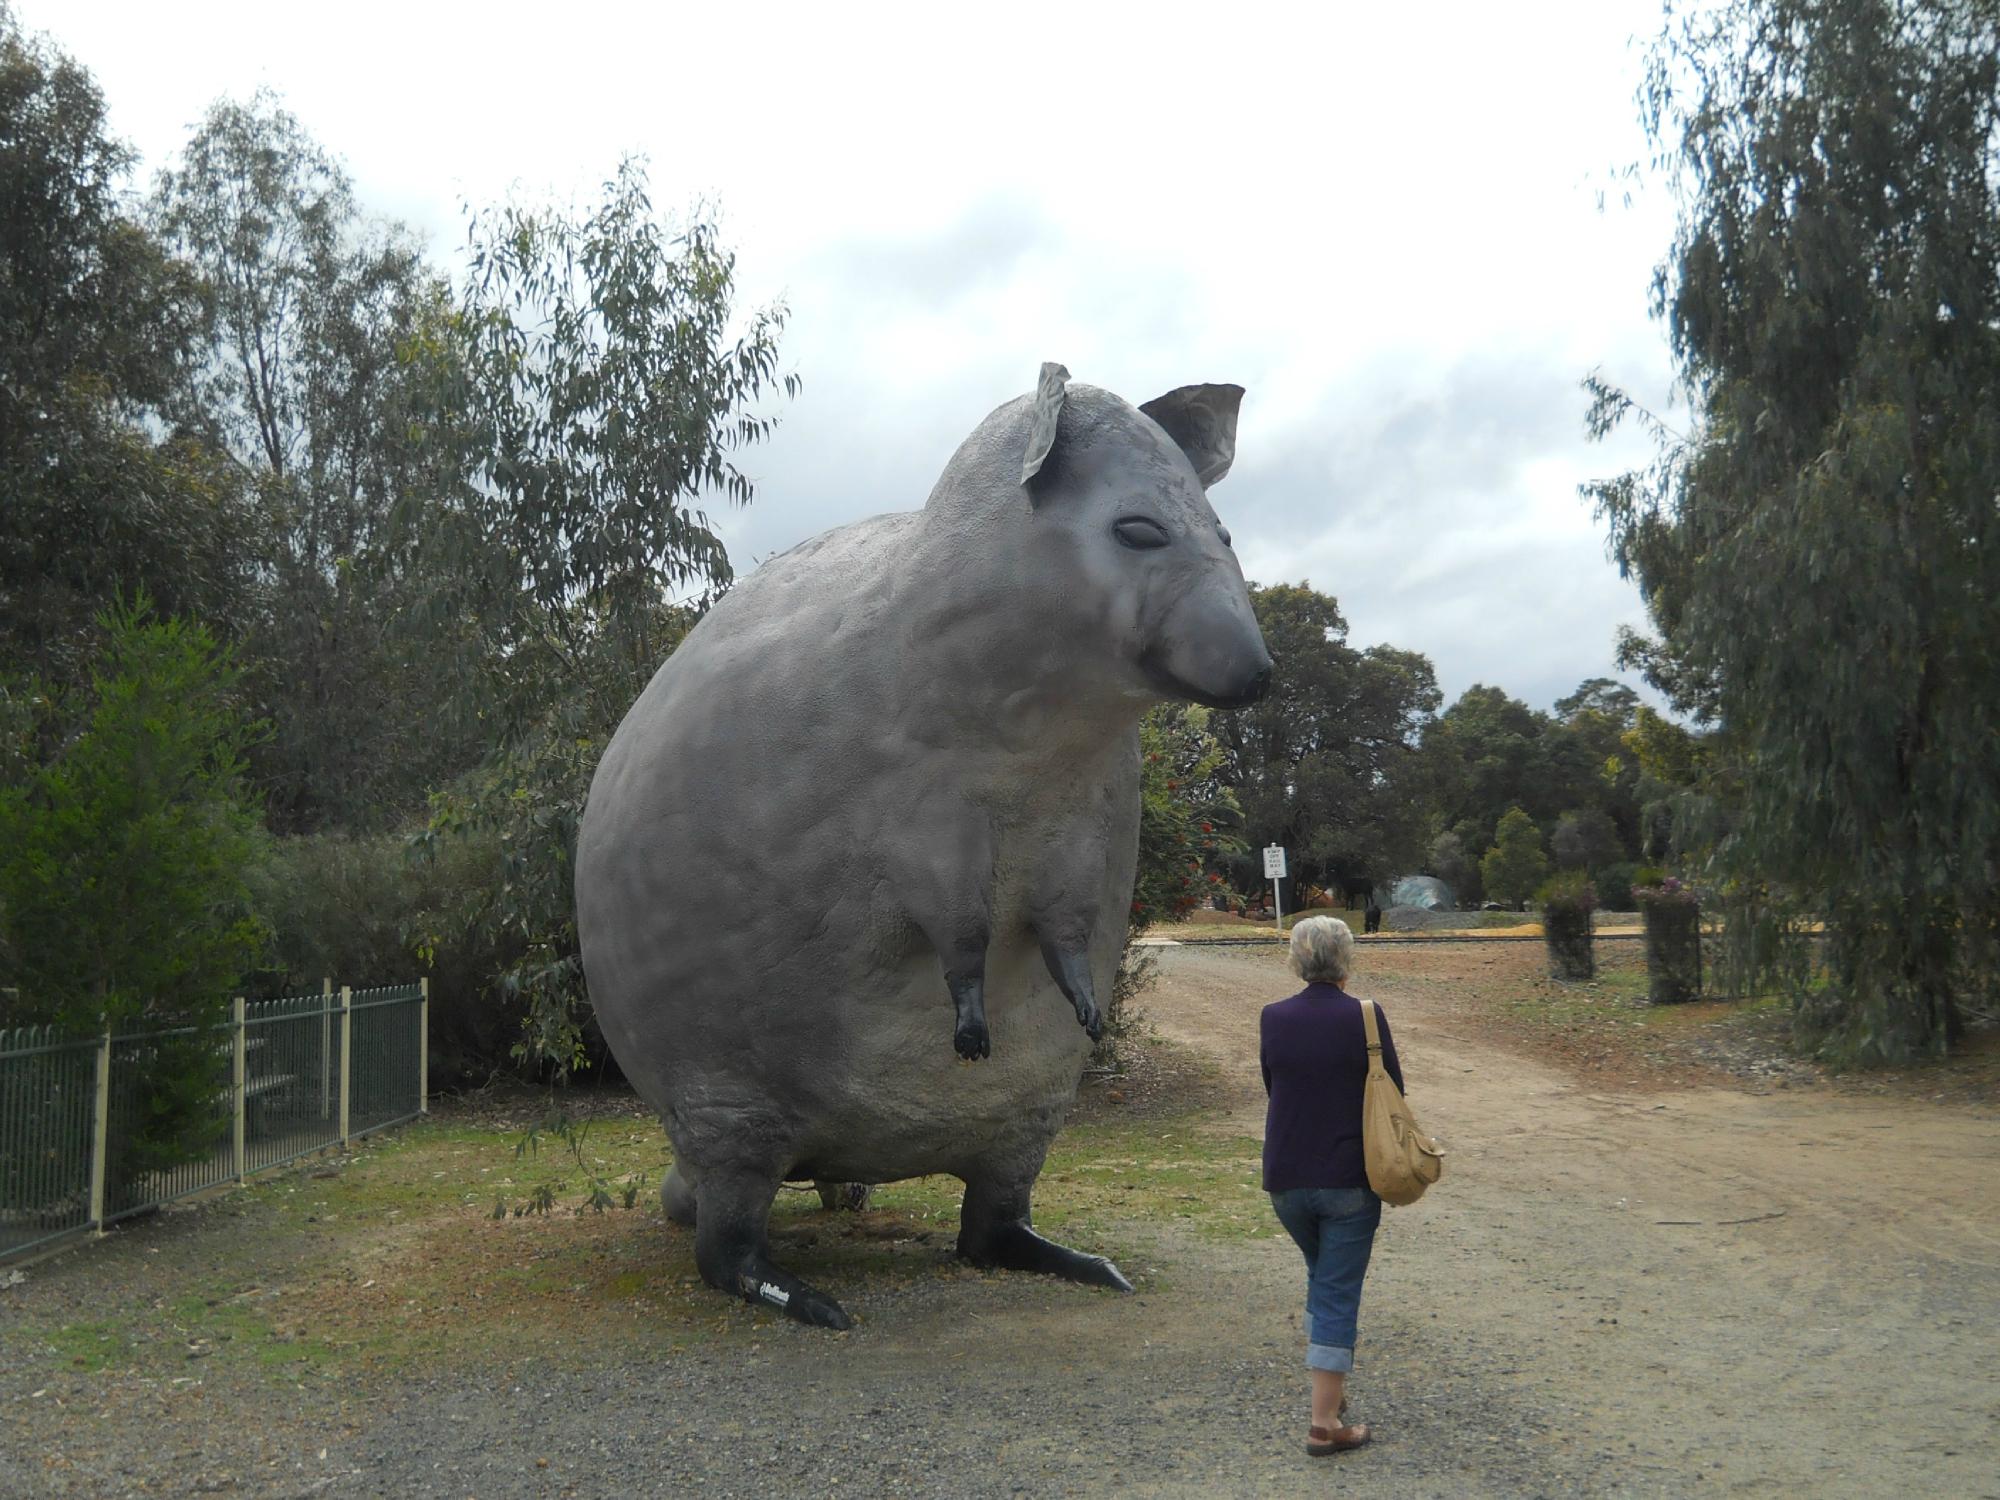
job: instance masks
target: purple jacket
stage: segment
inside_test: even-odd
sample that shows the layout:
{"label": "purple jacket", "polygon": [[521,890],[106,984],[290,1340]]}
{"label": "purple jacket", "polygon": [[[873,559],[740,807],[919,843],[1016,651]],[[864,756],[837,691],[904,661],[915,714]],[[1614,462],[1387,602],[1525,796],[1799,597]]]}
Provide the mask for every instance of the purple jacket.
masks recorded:
{"label": "purple jacket", "polygon": [[[1368,1186],[1362,1146],[1362,1103],[1367,1070],[1366,1036],[1359,1001],[1331,983],[1312,983],[1301,993],[1263,1008],[1260,1024],[1260,1059],[1268,1100],[1263,1160],[1265,1190],[1275,1192],[1295,1188],[1343,1188]],[[1404,1083],[1387,1019],[1377,1008],[1385,1068],[1400,1090]]]}

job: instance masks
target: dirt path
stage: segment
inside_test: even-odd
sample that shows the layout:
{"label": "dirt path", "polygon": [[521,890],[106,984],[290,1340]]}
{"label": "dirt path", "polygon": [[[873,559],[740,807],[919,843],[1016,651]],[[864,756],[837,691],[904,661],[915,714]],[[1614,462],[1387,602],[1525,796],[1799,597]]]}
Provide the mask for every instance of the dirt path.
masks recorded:
{"label": "dirt path", "polygon": [[[1233,1227],[1114,1215],[1097,1228],[1141,1286],[1135,1298],[954,1266],[948,1225],[901,1241],[872,1272],[845,1271],[839,1290],[861,1325],[842,1337],[802,1329],[693,1289],[670,1339],[637,1297],[599,1301],[623,1327],[548,1310],[592,1283],[687,1272],[685,1236],[653,1215],[491,1224],[456,1189],[433,1206],[409,1196],[406,1227],[360,1237],[348,1297],[419,1297],[400,1267],[458,1236],[508,1278],[546,1277],[556,1288],[519,1306],[541,1324],[461,1346],[476,1353],[382,1371],[352,1360],[275,1377],[248,1360],[198,1359],[72,1370],[7,1338],[8,1315],[103,1317],[105,1307],[156,1308],[204,1280],[252,1291],[326,1279],[319,1244],[228,1198],[39,1266],[0,1299],[0,1494],[450,1496],[1257,1496],[1327,1485],[1352,1496],[1999,1496],[2000,1120],[1993,1111],[1853,1098],[1823,1087],[1610,1092],[1498,1043],[1488,1004],[1530,983],[1536,951],[1395,949],[1355,983],[1390,1010],[1417,1109],[1452,1150],[1446,1182],[1419,1205],[1387,1216],[1363,1310],[1356,1404],[1380,1435],[1370,1449],[1329,1462],[1303,1458],[1302,1267],[1282,1236],[1244,1237],[1268,1211],[1256,1190],[1255,1011],[1290,986],[1275,954],[1168,948],[1146,1011],[1162,1036],[1215,1061],[1221,1092],[1197,1133],[1216,1140]],[[1124,1113],[1123,1140],[1152,1129],[1143,1075],[1092,1108]],[[805,1218],[779,1236],[781,1257],[839,1232]]]}
{"label": "dirt path", "polygon": [[[1478,1039],[1478,1017],[1420,979],[1427,955],[1412,955],[1354,982],[1388,1008],[1420,1116],[1451,1148],[1448,1182],[1415,1207],[1390,1213],[1369,1285],[1364,1331],[1370,1358],[1418,1320],[1438,1331],[1456,1372],[1474,1374],[1496,1399],[1524,1400],[1554,1416],[1567,1446],[1618,1461],[1620,1489],[1864,1495],[2000,1495],[2000,1368],[1992,1344],[2000,1323],[2000,1121],[1987,1114],[1844,1097],[1821,1089],[1759,1093],[1714,1089],[1624,1095],[1587,1091],[1568,1076]],[[1254,1006],[1270,988],[1275,956],[1169,949],[1151,1012],[1163,1034],[1219,1056],[1233,1076],[1255,1079]],[[1483,963],[1531,972],[1539,954],[1499,951]],[[1261,1099],[1245,1087],[1236,1107],[1246,1129],[1261,1125]]]}

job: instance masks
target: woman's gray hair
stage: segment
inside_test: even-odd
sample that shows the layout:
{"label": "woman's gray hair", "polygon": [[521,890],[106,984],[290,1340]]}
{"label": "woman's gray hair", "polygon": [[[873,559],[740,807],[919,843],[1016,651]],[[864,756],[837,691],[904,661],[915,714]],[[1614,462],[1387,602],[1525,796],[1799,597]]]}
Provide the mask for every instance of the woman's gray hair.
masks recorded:
{"label": "woman's gray hair", "polygon": [[1289,956],[1291,966],[1300,977],[1308,982],[1344,983],[1351,970],[1354,947],[1354,935],[1344,921],[1322,916],[1316,916],[1297,921],[1291,930]]}

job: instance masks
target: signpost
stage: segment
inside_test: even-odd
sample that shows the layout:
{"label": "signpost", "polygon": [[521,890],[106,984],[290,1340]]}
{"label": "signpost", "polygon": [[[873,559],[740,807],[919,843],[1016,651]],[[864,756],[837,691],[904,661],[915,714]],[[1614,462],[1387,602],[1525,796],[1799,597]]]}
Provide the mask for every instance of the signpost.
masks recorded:
{"label": "signpost", "polygon": [[1263,851],[1263,864],[1265,877],[1272,880],[1274,889],[1274,911],[1276,915],[1278,936],[1284,936],[1281,889],[1279,883],[1287,874],[1286,852],[1283,846],[1266,846]]}

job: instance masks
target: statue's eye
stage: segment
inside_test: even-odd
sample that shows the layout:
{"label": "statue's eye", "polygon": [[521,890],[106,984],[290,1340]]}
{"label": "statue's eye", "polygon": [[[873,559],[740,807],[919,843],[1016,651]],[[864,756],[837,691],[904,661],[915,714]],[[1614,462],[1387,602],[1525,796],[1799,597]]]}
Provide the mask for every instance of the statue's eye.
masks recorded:
{"label": "statue's eye", "polygon": [[1128,516],[1116,522],[1113,529],[1117,540],[1126,547],[1141,550],[1148,550],[1168,546],[1172,540],[1166,529],[1157,521],[1141,516]]}
{"label": "statue's eye", "polygon": [[1226,527],[1218,524],[1218,532],[1220,540],[1225,547],[1233,550],[1230,532]]}

